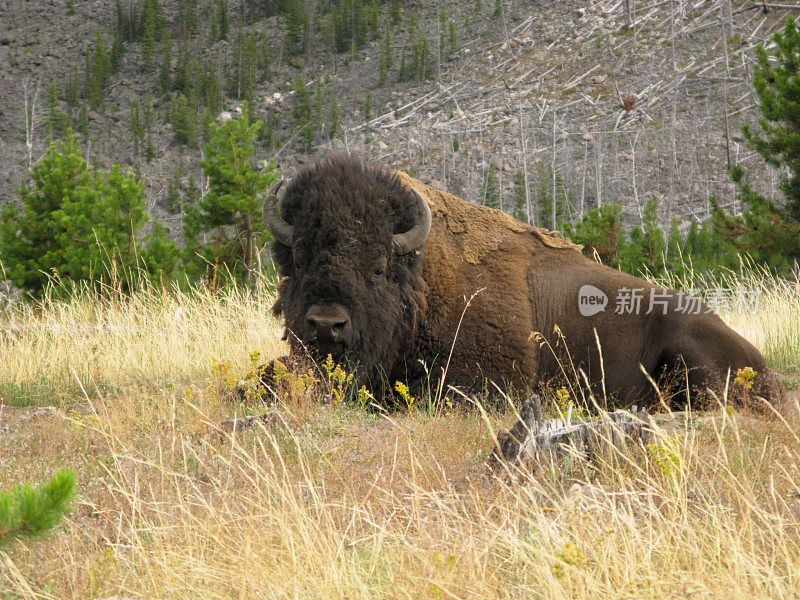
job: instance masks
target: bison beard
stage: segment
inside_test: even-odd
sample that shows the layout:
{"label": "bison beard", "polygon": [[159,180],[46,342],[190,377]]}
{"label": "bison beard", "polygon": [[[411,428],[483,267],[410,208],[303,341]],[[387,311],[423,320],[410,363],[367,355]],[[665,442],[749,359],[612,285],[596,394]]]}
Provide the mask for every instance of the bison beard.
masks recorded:
{"label": "bison beard", "polygon": [[584,317],[579,311],[579,291],[587,285],[613,299],[622,289],[640,289],[644,294],[662,292],[646,281],[590,261],[580,253],[580,248],[554,234],[525,225],[502,212],[475,205],[424,185],[406,175],[375,167],[353,157],[337,155],[304,170],[283,188],[277,183],[264,202],[264,219],[276,239],[272,251],[282,278],[273,312],[284,317],[292,354],[322,359],[329,355],[356,370],[359,385],[368,384],[379,397],[392,397],[387,386],[400,379],[421,391],[427,369],[436,385],[447,363],[446,385],[473,391],[491,381],[507,389],[523,391],[564,373],[585,372],[596,395],[620,406],[657,398],[642,368],[656,380],[677,369],[692,390],[723,384],[730,373],[749,365],[758,372],[756,392],[772,401],[777,392],[760,352],[701,305],[701,315],[679,312],[680,294],[671,289],[661,296],[667,313],[613,314],[612,306]]}

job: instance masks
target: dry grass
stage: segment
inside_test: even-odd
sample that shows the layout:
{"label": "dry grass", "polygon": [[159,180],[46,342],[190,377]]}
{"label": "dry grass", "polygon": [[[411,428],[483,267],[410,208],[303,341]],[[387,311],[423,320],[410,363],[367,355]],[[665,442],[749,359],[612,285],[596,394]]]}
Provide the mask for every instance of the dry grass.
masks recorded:
{"label": "dry grass", "polygon": [[227,363],[240,365],[248,361],[250,353],[257,351],[269,357],[286,353],[280,339],[283,329],[269,314],[274,297],[265,291],[252,297],[234,289],[186,292],[146,288],[126,297],[114,294],[102,296],[86,292],[73,294],[64,301],[47,300],[39,304],[23,304],[6,313],[0,312],[0,399],[7,404],[54,404],[81,396],[84,388],[89,394],[143,388],[154,390],[166,385],[192,382],[209,375],[214,365],[225,369]]}
{"label": "dry grass", "polygon": [[[254,349],[267,358],[282,353],[278,324],[267,317],[270,296],[143,293],[123,302],[80,297],[14,314],[15,331],[0,333],[0,378],[12,404],[41,403],[27,392],[45,382],[64,403],[61,409],[5,406],[0,414],[0,482],[41,479],[55,464],[72,466],[78,474],[78,502],[62,528],[44,539],[13,544],[0,550],[0,598],[205,598],[657,598],[797,598],[800,593],[800,410],[794,390],[776,412],[730,414],[722,410],[677,421],[663,419],[657,450],[600,466],[563,465],[528,476],[487,468],[493,429],[510,425],[514,415],[460,410],[416,411],[382,415],[349,405],[333,406],[318,395],[280,404],[286,422],[275,428],[255,428],[233,436],[210,432],[209,425],[244,409],[219,392],[233,373],[248,371]],[[773,306],[762,299],[761,313],[733,325],[771,331],[798,313],[797,295],[779,298]],[[75,401],[77,381],[88,393]]]}

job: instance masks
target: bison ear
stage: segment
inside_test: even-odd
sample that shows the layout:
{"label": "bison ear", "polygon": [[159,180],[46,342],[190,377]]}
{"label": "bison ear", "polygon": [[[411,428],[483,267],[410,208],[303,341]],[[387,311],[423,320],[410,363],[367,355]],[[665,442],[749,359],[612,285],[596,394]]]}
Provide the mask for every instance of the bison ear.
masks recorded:
{"label": "bison ear", "polygon": [[400,255],[412,253],[418,249],[425,243],[430,231],[432,219],[431,211],[426,200],[423,197],[415,188],[407,187],[415,201],[414,206],[415,219],[414,224],[410,230],[404,233],[393,234],[393,247],[396,254]]}

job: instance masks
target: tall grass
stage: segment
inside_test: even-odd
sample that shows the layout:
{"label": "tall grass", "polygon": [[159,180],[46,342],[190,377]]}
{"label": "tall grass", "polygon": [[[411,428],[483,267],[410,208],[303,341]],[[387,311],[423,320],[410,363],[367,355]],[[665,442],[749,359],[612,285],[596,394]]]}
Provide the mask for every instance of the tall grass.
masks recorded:
{"label": "tall grass", "polygon": [[[510,427],[514,414],[481,414],[441,405],[435,410],[377,415],[314,394],[285,398],[276,406],[284,421],[230,435],[213,426],[239,408],[219,393],[219,375],[248,370],[255,349],[265,361],[284,352],[279,324],[270,317],[271,293],[143,288],[126,295],[81,293],[7,311],[0,318],[0,383],[5,403],[51,403],[80,396],[83,406],[58,411],[0,408],[0,485],[37,478],[57,464],[73,468],[78,476],[76,508],[60,531],[45,539],[0,549],[0,597],[17,599],[156,598],[184,599],[281,598],[541,598],[559,600],[578,598],[797,598],[800,582],[800,412],[795,390],[784,404],[765,414],[714,412],[677,421],[664,417],[654,446],[608,464],[565,463],[531,472],[488,468],[486,459],[493,446],[492,431]],[[705,285],[761,289],[758,313],[722,316],[765,351],[773,367],[797,368],[799,303],[796,288],[755,271],[712,281]],[[681,288],[701,287],[698,277],[665,283]]]}
{"label": "tall grass", "polygon": [[538,598],[560,600],[579,598],[796,598],[800,585],[800,554],[797,407],[787,413],[788,422],[745,419],[723,413],[662,430],[659,443],[668,443],[671,460],[657,460],[645,454],[632,463],[540,472],[532,476],[489,471],[480,465],[491,442],[482,439],[473,419],[462,414],[401,416],[355,427],[345,409],[318,410],[305,427],[294,424],[289,410],[287,429],[218,438],[192,435],[192,419],[177,418],[140,439],[100,411],[88,435],[104,449],[105,474],[86,476],[82,510],[71,517],[68,530],[36,546],[0,552],[0,587],[20,598],[169,598],[173,599],[292,598]]}
{"label": "tall grass", "polygon": [[244,367],[250,353],[257,352],[266,358],[283,354],[282,328],[269,312],[275,296],[265,287],[253,295],[233,287],[215,291],[206,287],[185,291],[146,284],[126,295],[114,291],[101,293],[85,288],[72,291],[65,297],[50,294],[41,302],[16,305],[0,313],[0,396],[6,404],[56,403],[82,395],[81,385],[88,393],[144,387],[155,389],[171,383],[186,383],[207,377],[215,362],[228,361]]}

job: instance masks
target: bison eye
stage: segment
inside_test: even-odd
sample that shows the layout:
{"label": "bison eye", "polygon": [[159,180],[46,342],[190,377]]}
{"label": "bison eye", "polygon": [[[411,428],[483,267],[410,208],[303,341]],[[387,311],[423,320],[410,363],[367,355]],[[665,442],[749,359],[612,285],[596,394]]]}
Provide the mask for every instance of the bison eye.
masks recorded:
{"label": "bison eye", "polygon": [[297,273],[300,271],[300,263],[301,257],[299,252],[295,249],[293,249],[292,254],[292,267],[294,272]]}
{"label": "bison eye", "polygon": [[371,266],[370,275],[372,279],[376,280],[384,277],[386,273],[387,262],[385,258],[383,258],[378,261]]}

